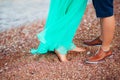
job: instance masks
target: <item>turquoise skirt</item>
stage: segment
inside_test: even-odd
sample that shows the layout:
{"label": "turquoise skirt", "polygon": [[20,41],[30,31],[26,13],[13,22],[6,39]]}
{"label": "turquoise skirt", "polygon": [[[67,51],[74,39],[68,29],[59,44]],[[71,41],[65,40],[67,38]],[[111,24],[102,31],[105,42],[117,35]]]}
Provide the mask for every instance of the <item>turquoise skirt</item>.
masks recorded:
{"label": "turquoise skirt", "polygon": [[73,39],[78,28],[84,14],[87,4],[87,0],[50,0],[50,6],[48,15],[45,26],[44,25],[44,30],[42,31],[38,34],[37,33],[38,40],[39,38],[40,43],[37,49],[32,49],[29,51],[33,54],[44,54],[48,52],[46,51],[52,51],[57,50],[59,53],[64,55],[68,53],[66,52],[73,49],[76,47],[73,42]]}

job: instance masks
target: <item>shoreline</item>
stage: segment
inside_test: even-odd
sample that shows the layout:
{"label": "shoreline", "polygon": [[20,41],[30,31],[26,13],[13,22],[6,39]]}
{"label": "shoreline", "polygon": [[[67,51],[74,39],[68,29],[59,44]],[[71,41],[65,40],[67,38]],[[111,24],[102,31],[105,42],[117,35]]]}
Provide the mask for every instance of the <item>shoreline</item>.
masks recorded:
{"label": "shoreline", "polygon": [[[4,25],[2,26],[2,25],[0,25],[2,27],[0,28],[0,33],[4,32],[5,31],[12,29],[12,28],[18,28],[25,25],[28,25],[39,21],[39,22],[44,22],[43,20],[45,20],[46,17],[45,17],[45,15],[42,15],[43,17],[41,17],[37,19],[34,19],[33,20],[32,19],[30,21],[26,21],[24,22],[24,19],[22,23],[17,24],[19,22],[15,21],[11,23],[16,23],[16,26],[14,25],[13,26],[8,26],[7,25],[6,26]],[[115,7],[116,9],[115,10],[116,13],[115,14],[117,14],[120,13],[120,10],[119,7]],[[45,10],[42,10],[43,12],[45,12],[46,15],[47,16],[47,11],[48,9],[47,8]],[[88,7],[93,5],[92,4],[91,1],[88,3]],[[114,5],[115,5],[119,3],[119,1],[118,2],[116,1],[116,3]],[[0,18],[0,20],[2,20],[2,18]],[[5,24],[9,24],[9,23],[5,23]],[[0,24],[3,24],[3,23],[0,23]],[[117,9],[118,9],[118,12]],[[47,7],[48,7],[48,6]],[[93,8],[93,7],[92,7]],[[90,8],[89,9],[90,9]],[[89,11],[90,11],[90,10]],[[88,15],[89,15],[89,14]],[[18,20],[19,20],[19,19]],[[17,22],[17,23],[16,22]]]}

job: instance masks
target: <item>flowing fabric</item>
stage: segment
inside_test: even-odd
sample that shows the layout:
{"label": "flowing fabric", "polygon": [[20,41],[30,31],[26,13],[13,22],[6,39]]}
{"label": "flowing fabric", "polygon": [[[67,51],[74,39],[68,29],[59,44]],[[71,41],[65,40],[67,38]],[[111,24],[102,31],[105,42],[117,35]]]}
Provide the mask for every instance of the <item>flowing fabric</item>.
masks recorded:
{"label": "flowing fabric", "polygon": [[80,23],[81,21],[86,8],[87,2],[87,0],[50,0],[50,6],[48,15],[46,23],[44,27],[44,30],[42,31],[38,34],[37,33],[38,40],[39,38],[40,43],[37,49],[31,49],[30,53],[31,52],[33,54],[44,54],[48,52],[46,51],[52,51],[56,50],[61,54],[67,54],[67,50],[68,51],[75,48],[76,47],[73,42],[73,39]]}

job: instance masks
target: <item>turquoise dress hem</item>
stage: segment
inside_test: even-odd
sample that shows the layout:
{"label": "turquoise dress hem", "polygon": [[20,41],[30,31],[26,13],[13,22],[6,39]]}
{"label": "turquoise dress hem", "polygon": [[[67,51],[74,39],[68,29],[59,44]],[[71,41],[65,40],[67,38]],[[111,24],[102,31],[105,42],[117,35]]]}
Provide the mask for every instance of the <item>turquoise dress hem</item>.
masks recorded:
{"label": "turquoise dress hem", "polygon": [[50,6],[48,15],[45,26],[44,27],[43,31],[41,31],[41,32],[37,34],[37,37],[40,42],[37,49],[34,49],[34,48],[30,50],[30,53],[33,54],[44,54],[48,52],[46,51],[52,51],[57,50],[59,53],[64,55],[67,54],[68,51],[73,49],[76,48],[76,45],[74,44],[73,39],[78,28],[83,16],[86,9],[87,4],[87,0],[50,0]]}

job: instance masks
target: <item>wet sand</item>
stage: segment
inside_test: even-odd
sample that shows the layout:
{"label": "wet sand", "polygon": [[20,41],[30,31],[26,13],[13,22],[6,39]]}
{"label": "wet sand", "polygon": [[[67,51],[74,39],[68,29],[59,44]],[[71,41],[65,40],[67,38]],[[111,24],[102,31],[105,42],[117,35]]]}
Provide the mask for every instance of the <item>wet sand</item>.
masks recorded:
{"label": "wet sand", "polygon": [[[48,54],[37,56],[39,57],[34,57],[33,55],[28,52],[32,48],[37,48],[39,42],[36,36],[36,34],[43,30],[43,28],[44,22],[36,21],[30,24],[24,25],[20,27],[5,31],[1,33],[0,34],[0,79],[3,80],[120,80],[120,31],[120,9],[119,4],[120,6],[120,2],[119,0],[115,0],[115,8],[116,26],[116,30],[113,42],[112,43],[113,52],[113,56],[110,57],[105,59],[102,63],[96,64],[85,64],[84,61],[86,58],[92,55],[97,51],[98,47],[89,47],[87,46],[88,51],[80,53],[74,52],[69,52],[67,56],[72,61],[65,63],[61,63],[53,52],[49,52]],[[74,41],[77,46],[87,47],[85,46],[82,45],[82,42],[86,40],[90,40],[95,38],[100,35],[100,30],[99,19],[96,19],[95,13],[92,5],[90,3],[80,26],[75,36]],[[87,54],[90,52],[92,54]]]}

